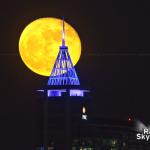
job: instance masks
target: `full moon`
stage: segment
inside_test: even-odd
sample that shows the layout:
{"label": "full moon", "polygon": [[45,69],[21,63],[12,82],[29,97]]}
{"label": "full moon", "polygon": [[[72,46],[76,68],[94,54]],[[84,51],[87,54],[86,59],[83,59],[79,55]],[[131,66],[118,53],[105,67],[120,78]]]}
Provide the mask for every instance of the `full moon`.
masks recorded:
{"label": "full moon", "polygon": [[[41,18],[34,21],[27,25],[23,31],[20,37],[19,44],[19,52],[22,59],[26,66],[31,70],[36,73],[40,75],[46,76],[50,76],[52,69],[59,51],[59,46],[63,45],[62,44],[62,19],[52,18],[48,17],[50,18]],[[78,34],[74,28],[69,24],[65,21],[65,32],[66,46],[68,46],[68,49],[73,65],[76,65],[80,57],[81,53],[81,42]]]}

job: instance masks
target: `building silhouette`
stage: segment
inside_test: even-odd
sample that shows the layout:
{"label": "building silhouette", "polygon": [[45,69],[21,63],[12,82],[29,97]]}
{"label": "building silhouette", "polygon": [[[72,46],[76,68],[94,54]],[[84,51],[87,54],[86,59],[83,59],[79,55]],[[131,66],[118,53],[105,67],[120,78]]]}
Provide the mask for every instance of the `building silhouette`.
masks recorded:
{"label": "building silhouette", "polygon": [[62,44],[59,48],[59,52],[54,65],[50,76],[48,80],[46,88],[42,90],[38,90],[40,93],[43,100],[43,110],[44,122],[42,132],[41,134],[43,138],[41,145],[47,150],[49,146],[51,143],[55,144],[56,149],[61,149],[70,150],[72,146],[72,138],[74,130],[72,130],[74,125],[72,121],[74,121],[72,119],[76,117],[80,117],[80,119],[87,120],[87,112],[86,107],[87,109],[88,96],[89,90],[81,88],[80,82],[68,51],[68,47],[65,44],[65,26],[64,21],[63,19],[62,28]]}

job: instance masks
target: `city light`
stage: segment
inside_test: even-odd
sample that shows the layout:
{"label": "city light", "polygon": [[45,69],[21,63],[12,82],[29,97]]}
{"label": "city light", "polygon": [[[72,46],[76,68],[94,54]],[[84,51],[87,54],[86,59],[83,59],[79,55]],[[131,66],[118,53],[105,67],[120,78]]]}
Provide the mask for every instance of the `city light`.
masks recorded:
{"label": "city light", "polygon": [[85,115],[86,112],[86,109],[83,105],[82,111]]}
{"label": "city light", "polygon": [[87,120],[87,115],[82,115],[82,120]]}

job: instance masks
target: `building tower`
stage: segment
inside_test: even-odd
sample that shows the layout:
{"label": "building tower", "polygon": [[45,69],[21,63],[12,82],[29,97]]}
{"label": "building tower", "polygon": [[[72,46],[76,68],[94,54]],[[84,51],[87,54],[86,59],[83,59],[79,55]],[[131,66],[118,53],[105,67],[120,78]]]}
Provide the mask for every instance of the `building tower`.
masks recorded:
{"label": "building tower", "polygon": [[[58,149],[71,150],[72,148],[72,140],[73,132],[71,131],[72,121],[73,114],[80,114],[80,109],[81,111],[81,119],[87,119],[87,115],[84,111],[82,116],[82,110],[86,108],[81,109],[85,100],[86,95],[88,95],[89,91],[90,90],[81,89],[80,84],[80,82],[68,51],[68,47],[66,46],[65,39],[65,25],[64,20],[63,18],[62,27],[62,44],[59,48],[59,52],[54,65],[50,76],[48,80],[46,89],[42,90],[38,90],[41,92],[44,92],[45,97],[44,98],[44,135],[43,133],[44,138],[43,142],[44,148],[44,150],[48,150],[50,138],[53,137],[53,141],[58,141],[54,143]],[[56,124],[53,127],[59,125],[61,125],[61,129],[60,131],[63,136],[59,139],[58,137],[60,133],[56,134],[52,128],[52,124],[52,122]],[[51,114],[61,114],[61,117],[56,118],[58,117],[53,118]]]}
{"label": "building tower", "polygon": [[[65,44],[65,31],[64,20],[63,22],[62,39],[62,46],[60,46],[60,49],[53,68],[50,76],[48,82],[48,86],[66,86],[71,85],[69,86],[76,85],[76,86],[80,85],[80,83],[74,67],[71,60],[70,56],[68,52],[68,48]],[[60,94],[61,91],[53,92],[51,90],[51,94],[58,93],[56,94]],[[51,96],[50,94],[49,92],[49,96]]]}

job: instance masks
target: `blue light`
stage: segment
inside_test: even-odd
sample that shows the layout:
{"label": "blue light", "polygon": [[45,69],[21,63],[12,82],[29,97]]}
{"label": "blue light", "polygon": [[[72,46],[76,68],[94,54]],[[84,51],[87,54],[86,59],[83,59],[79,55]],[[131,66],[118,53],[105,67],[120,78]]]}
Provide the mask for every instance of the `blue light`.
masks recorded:
{"label": "blue light", "polygon": [[84,94],[83,90],[70,90],[70,96],[79,96],[83,97],[84,95]]}
{"label": "blue light", "polygon": [[52,90],[47,90],[47,96],[50,97],[61,97],[63,92],[67,92],[66,91],[65,89],[54,89]]}
{"label": "blue light", "polygon": [[70,96],[75,96],[84,97],[85,93],[85,92],[89,92],[89,90],[85,90],[75,89],[71,89],[70,92]]}
{"label": "blue light", "polygon": [[61,46],[55,63],[50,76],[48,82],[48,86],[63,85],[80,85],[80,83],[74,67],[73,65],[68,51],[68,47],[64,46]]}
{"label": "blue light", "polygon": [[89,90],[85,90],[75,89],[70,89],[69,91],[66,89],[50,89],[48,90],[47,91],[47,96],[50,97],[62,97],[63,95],[63,93],[67,93],[70,97],[84,97],[85,95],[85,93],[89,92]]}

